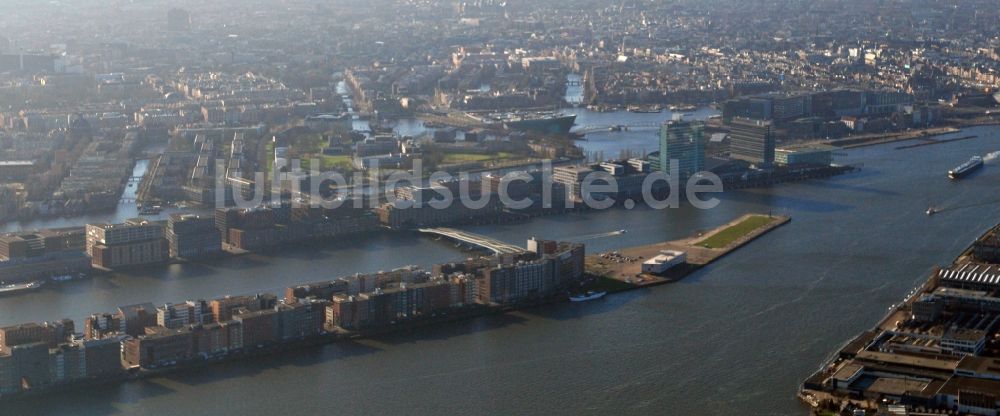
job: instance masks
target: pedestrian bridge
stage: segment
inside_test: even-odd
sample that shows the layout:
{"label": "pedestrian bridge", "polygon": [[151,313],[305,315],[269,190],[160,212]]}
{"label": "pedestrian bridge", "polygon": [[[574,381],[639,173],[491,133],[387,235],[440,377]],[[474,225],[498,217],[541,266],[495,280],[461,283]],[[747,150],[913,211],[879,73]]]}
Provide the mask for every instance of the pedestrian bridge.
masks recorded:
{"label": "pedestrian bridge", "polygon": [[516,254],[526,252],[524,248],[480,235],[450,228],[422,228],[418,230],[423,233],[433,234],[449,238],[456,241],[480,247],[492,251],[496,254]]}
{"label": "pedestrian bridge", "polygon": [[623,131],[645,129],[658,129],[663,123],[631,123],[633,124],[611,125],[575,125],[571,131],[575,133],[585,134],[603,131],[613,131],[611,130]]}

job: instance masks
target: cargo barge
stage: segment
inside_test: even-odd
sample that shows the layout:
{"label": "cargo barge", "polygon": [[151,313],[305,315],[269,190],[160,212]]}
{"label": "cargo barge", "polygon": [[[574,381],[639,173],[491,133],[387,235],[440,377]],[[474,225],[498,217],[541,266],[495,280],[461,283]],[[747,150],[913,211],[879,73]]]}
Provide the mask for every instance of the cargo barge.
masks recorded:
{"label": "cargo barge", "polygon": [[953,180],[957,180],[962,178],[977,170],[983,166],[983,158],[979,156],[974,156],[968,161],[948,172],[948,177]]}

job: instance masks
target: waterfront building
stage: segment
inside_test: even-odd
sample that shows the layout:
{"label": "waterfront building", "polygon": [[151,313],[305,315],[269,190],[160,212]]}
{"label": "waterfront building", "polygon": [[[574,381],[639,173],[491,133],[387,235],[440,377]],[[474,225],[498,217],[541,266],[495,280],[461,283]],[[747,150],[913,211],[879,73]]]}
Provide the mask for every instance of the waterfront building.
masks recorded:
{"label": "waterfront building", "polygon": [[220,233],[222,241],[231,248],[249,251],[261,250],[287,243],[293,243],[369,232],[379,229],[379,217],[371,212],[342,206],[335,209],[327,209],[303,207],[292,208],[289,204],[272,207],[261,207],[253,209],[221,208],[215,211],[215,226]]}
{"label": "waterfront building", "polygon": [[686,253],[681,251],[671,250],[662,250],[659,254],[643,262],[642,267],[642,272],[652,274],[661,274],[672,268],[680,265],[686,263]]}
{"label": "waterfront building", "polygon": [[43,388],[50,384],[51,380],[49,369],[49,348],[47,343],[43,342],[32,343],[0,348],[0,395],[19,392],[35,388]]}
{"label": "waterfront building", "polygon": [[363,318],[360,313],[368,309],[361,304],[366,301],[352,295],[336,295],[332,297],[331,304],[326,307],[325,316],[325,327],[329,332],[339,328],[350,330],[355,329],[359,327]]}
{"label": "waterfront building", "polygon": [[277,296],[270,294],[256,294],[258,295],[240,296],[228,296],[210,301],[209,306],[214,322],[232,321],[234,313],[241,310],[254,311],[271,308],[277,304]]}
{"label": "waterfront building", "polygon": [[229,228],[236,228],[241,220],[240,215],[240,210],[233,208],[219,208],[214,211],[215,227],[220,235],[220,240],[227,245],[229,242]]}
{"label": "waterfront building", "polygon": [[212,323],[192,326],[192,341],[194,345],[193,352],[198,355],[205,357],[210,357],[220,355],[241,348],[242,330],[239,323],[231,321],[220,323]]}
{"label": "waterfront building", "polygon": [[494,268],[484,271],[484,283],[481,288],[480,301],[484,303],[507,304],[520,302],[528,299],[542,297],[553,285],[551,281],[553,274],[551,262],[526,262],[510,265],[498,265]]}
{"label": "waterfront building", "polygon": [[72,345],[83,350],[83,356],[82,365],[85,367],[83,372],[87,378],[95,378],[112,376],[120,374],[123,370],[121,363],[121,343],[125,338],[125,336],[113,336],[97,340],[77,339],[73,340]]}
{"label": "waterfront building", "polygon": [[63,383],[68,381],[82,378],[86,376],[86,369],[85,354],[82,348],[72,344],[65,344],[49,350],[49,357],[50,381],[54,384]]}
{"label": "waterfront building", "polygon": [[276,308],[273,307],[265,309],[251,311],[245,308],[238,309],[233,315],[233,320],[239,323],[242,329],[242,341],[246,347],[260,347],[278,341],[280,336],[280,329],[279,314]]}
{"label": "waterfront building", "polygon": [[347,293],[350,285],[347,279],[342,278],[329,281],[313,283],[286,288],[284,300],[285,303],[293,303],[305,298],[330,299],[335,295]]}
{"label": "waterfront building", "polygon": [[730,122],[731,132],[729,137],[730,141],[729,146],[731,159],[743,160],[761,167],[769,167],[774,163],[775,155],[775,139],[770,121],[759,120],[737,117]]}
{"label": "waterfront building", "polygon": [[91,340],[75,339],[67,343],[63,343],[49,350],[49,369],[50,383],[55,385],[67,383],[84,379],[94,379],[120,375],[123,370],[121,363],[121,342],[124,337],[110,337],[99,340]]}
{"label": "waterfront building", "polygon": [[568,193],[567,197],[576,202],[582,202],[582,183],[588,175],[595,171],[587,166],[560,166],[553,168],[552,180],[556,183],[564,185]]}
{"label": "waterfront building", "polygon": [[423,317],[457,305],[453,300],[453,287],[457,282],[441,279],[414,284],[402,283],[395,287],[377,288],[373,291],[356,295],[335,295],[325,308],[325,326],[329,331],[338,328],[350,330],[383,326],[402,320]]}
{"label": "waterfront building", "polygon": [[793,146],[781,148],[775,150],[775,162],[780,165],[807,165],[828,166],[832,164],[832,147],[821,145],[811,145],[809,146]]}
{"label": "waterfront building", "polygon": [[704,150],[705,145],[703,135],[704,124],[696,121],[686,121],[678,119],[663,124],[660,129],[659,156],[659,166],[662,171],[669,174],[672,169],[671,162],[677,163],[677,171],[682,181],[703,170],[705,161]]}
{"label": "waterfront building", "polygon": [[17,282],[49,278],[53,276],[75,275],[79,273],[89,271],[91,267],[91,260],[82,252],[85,245],[85,231],[83,227],[78,227],[23,233],[0,235],[0,282]]}
{"label": "waterfront building", "polygon": [[113,314],[109,313],[100,313],[98,314],[93,314],[84,321],[84,339],[91,340],[104,339],[111,335],[120,333],[120,319]]}
{"label": "waterfront building", "polygon": [[991,291],[1000,290],[1000,266],[993,264],[989,264],[970,262],[946,268],[939,269],[936,275],[940,285],[948,287],[974,290]]}
{"label": "waterfront building", "polygon": [[185,327],[173,329],[158,327],[147,328],[144,334],[128,338],[122,342],[122,362],[131,367],[140,367],[147,368],[170,364],[187,360],[193,357],[193,335],[190,327]]}
{"label": "waterfront building", "polygon": [[177,258],[194,259],[217,255],[222,252],[222,243],[219,231],[215,227],[215,218],[189,214],[172,214],[168,220],[166,231],[166,237],[169,243],[170,257]]}
{"label": "waterfront building", "polygon": [[42,342],[47,342],[50,338],[45,327],[36,323],[27,323],[18,325],[0,328],[0,347],[11,347],[23,344]]}
{"label": "waterfront building", "polygon": [[91,270],[92,260],[81,251],[62,251],[35,257],[28,257],[16,260],[0,261],[0,282],[14,283],[47,279],[51,277],[62,276],[74,276]]}
{"label": "waterfront building", "polygon": [[19,324],[0,328],[0,347],[13,347],[19,345],[36,343],[40,342],[53,346],[65,341],[72,336],[74,329],[74,324],[72,320],[66,319],[53,322]]}
{"label": "waterfront building", "polygon": [[178,328],[185,325],[200,324],[209,323],[213,321],[213,316],[207,303],[202,299],[197,301],[188,301],[182,304],[175,305],[171,303],[167,303],[162,306],[157,308],[157,325],[168,328]]}
{"label": "waterfront building", "polygon": [[278,314],[278,335],[281,340],[286,340],[306,337],[319,334],[324,331],[325,311],[330,301],[323,299],[303,299],[291,304],[279,304],[275,308]]}
{"label": "waterfront building", "polygon": [[451,304],[457,307],[464,307],[474,305],[478,303],[477,298],[479,290],[479,285],[483,282],[474,275],[461,274],[457,274],[450,277],[451,283],[450,288]]}
{"label": "waterfront building", "polygon": [[978,261],[989,263],[1000,263],[1000,225],[992,229],[974,243],[973,248],[973,253]]}
{"label": "waterfront building", "polygon": [[[531,202],[529,206],[517,210],[530,211],[558,211],[566,209],[568,198],[572,198],[572,191],[570,186],[558,181],[553,177],[549,184],[544,183],[542,171],[523,172],[524,180],[511,180],[507,175],[487,175],[481,179],[486,183],[486,189],[498,196],[503,186],[505,187],[510,200]],[[546,207],[544,197],[546,185],[551,185],[550,204]],[[508,210],[514,209],[511,207],[503,207]]]}
{"label": "waterfront building", "polygon": [[135,336],[142,334],[146,328],[156,326],[157,324],[157,313],[155,308],[152,303],[146,302],[147,303],[128,305],[119,307],[113,316],[115,321],[119,324],[117,331],[128,335]]}
{"label": "waterfront building", "polygon": [[443,208],[436,207],[426,200],[419,203],[415,201],[401,200],[383,204],[375,210],[382,225],[395,229],[403,229],[417,227],[431,227],[466,222],[489,221],[494,219],[500,214],[502,205],[498,197],[492,194],[481,196],[489,199],[482,208],[471,208],[456,197],[446,200],[440,200],[434,204],[444,204]]}
{"label": "waterfront building", "polygon": [[292,303],[303,301],[309,301],[309,298],[318,299],[328,299],[337,295],[355,295],[380,289],[384,289],[402,284],[410,284],[426,282],[429,278],[429,274],[417,266],[407,266],[386,272],[382,271],[370,274],[357,274],[328,281],[305,284],[286,288],[284,303]]}
{"label": "waterfront building", "polygon": [[482,271],[483,279],[479,288],[478,301],[487,304],[511,304],[553,295],[577,282],[583,276],[585,254],[583,244],[561,243],[552,241],[531,239],[528,243],[528,253],[524,258],[501,261]]}
{"label": "waterfront building", "polygon": [[131,219],[121,224],[87,224],[87,254],[91,257],[93,267],[108,269],[157,263],[168,260],[169,250],[168,243],[164,236],[164,228],[162,224],[152,222],[142,219]]}

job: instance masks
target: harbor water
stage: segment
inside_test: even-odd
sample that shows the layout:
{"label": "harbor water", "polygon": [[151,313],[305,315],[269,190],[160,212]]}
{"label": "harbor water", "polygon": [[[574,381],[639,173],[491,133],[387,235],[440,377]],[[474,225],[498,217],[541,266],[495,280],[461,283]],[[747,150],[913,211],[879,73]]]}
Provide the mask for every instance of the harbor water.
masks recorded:
{"label": "harbor water", "polygon": [[[592,302],[559,304],[353,342],[338,343],[245,362],[233,362],[142,381],[101,386],[3,405],[3,414],[104,415],[267,414],[337,412],[347,414],[725,414],[804,414],[808,411],[794,397],[800,382],[841,344],[871,326],[925,278],[934,266],[947,264],[985,230],[1000,220],[1000,164],[991,163],[962,181],[948,181],[946,171],[971,157],[1000,150],[1000,128],[970,128],[957,135],[979,135],[977,139],[899,150],[890,144],[839,152],[835,162],[861,165],[861,171],[834,178],[724,193],[714,210],[623,208],[538,218],[529,222],[465,228],[506,242],[522,244],[529,236],[585,242],[590,253],[684,237],[714,227],[750,211],[788,215],[793,221],[678,283],[614,295]],[[447,242],[411,233],[387,234],[290,249],[275,254],[242,256],[211,263],[181,264],[48,286],[36,292],[0,299],[0,325],[68,317],[78,320],[91,313],[139,302],[159,303],[282,288],[286,285],[414,264],[427,266],[468,256]],[[613,152],[630,146],[656,146],[652,131],[623,144],[613,132],[592,136],[582,144],[590,150]],[[940,211],[932,217],[924,213],[930,204]]]}

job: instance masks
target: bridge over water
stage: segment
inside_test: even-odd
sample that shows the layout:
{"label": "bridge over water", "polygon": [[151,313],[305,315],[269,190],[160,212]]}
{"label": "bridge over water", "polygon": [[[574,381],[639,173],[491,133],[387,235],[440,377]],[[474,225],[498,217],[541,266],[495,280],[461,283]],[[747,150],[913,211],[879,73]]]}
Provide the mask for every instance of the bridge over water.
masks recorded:
{"label": "bridge over water", "polygon": [[516,254],[526,252],[524,248],[480,235],[450,228],[420,228],[419,232],[438,235],[449,238],[453,240],[487,249],[492,251],[497,254]]}
{"label": "bridge over water", "polygon": [[574,126],[572,132],[584,134],[602,131],[609,131],[613,129],[618,129],[619,131],[623,131],[643,129],[658,129],[663,123],[633,123],[631,124],[609,125],[582,125]]}

